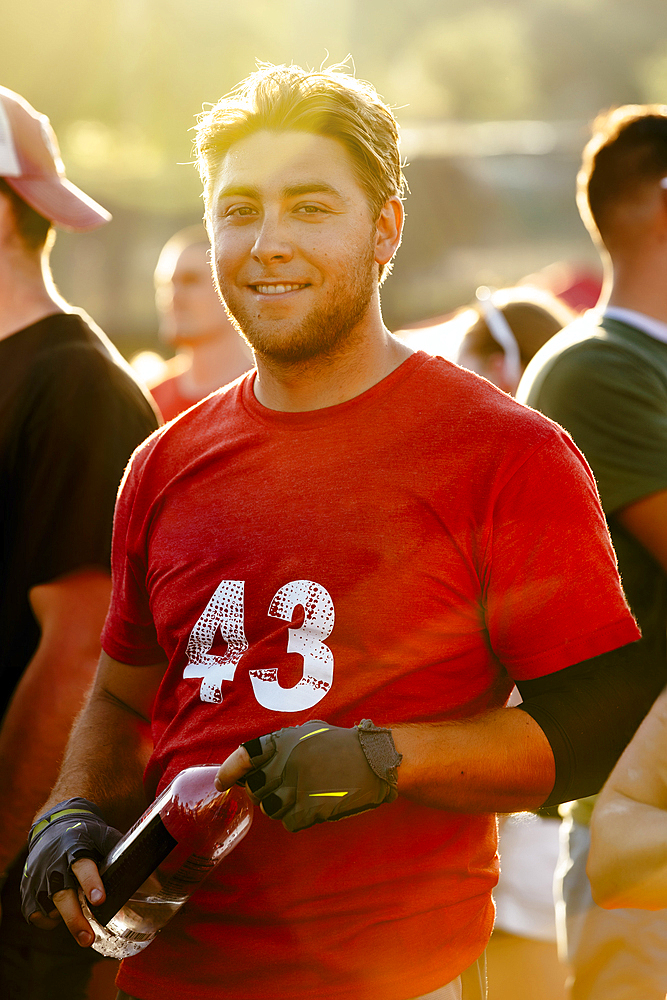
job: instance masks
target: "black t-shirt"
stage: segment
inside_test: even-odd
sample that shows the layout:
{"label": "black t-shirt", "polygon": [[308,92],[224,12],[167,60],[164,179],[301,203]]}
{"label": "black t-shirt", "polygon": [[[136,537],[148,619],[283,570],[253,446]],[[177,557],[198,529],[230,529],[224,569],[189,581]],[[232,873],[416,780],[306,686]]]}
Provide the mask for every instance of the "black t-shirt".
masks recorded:
{"label": "black t-shirt", "polygon": [[109,569],[113,510],[119,483],[131,453],[156,427],[158,422],[151,404],[113,348],[77,314],[54,314],[0,341],[0,644],[0,711],[3,715],[15,686],[39,643],[39,630],[27,598],[31,588],[88,565]]}

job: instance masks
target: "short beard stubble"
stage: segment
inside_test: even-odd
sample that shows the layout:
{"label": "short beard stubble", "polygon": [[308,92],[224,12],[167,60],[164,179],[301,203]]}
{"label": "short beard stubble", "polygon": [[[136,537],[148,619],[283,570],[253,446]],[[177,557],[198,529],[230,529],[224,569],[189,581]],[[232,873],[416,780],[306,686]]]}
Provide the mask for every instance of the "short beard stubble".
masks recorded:
{"label": "short beard stubble", "polygon": [[375,241],[357,265],[350,280],[338,282],[327,302],[312,310],[297,326],[273,334],[257,315],[232,300],[233,296],[224,297],[225,306],[232,321],[254,352],[270,363],[291,367],[318,359],[323,361],[334,358],[354,339],[355,329],[367,312],[377,283],[374,270]]}

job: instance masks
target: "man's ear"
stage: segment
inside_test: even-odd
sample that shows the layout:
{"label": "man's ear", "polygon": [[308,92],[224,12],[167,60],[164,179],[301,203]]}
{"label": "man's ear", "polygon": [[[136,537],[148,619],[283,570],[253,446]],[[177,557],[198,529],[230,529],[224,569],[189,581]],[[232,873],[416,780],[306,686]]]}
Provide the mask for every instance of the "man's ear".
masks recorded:
{"label": "man's ear", "polygon": [[379,265],[386,265],[392,258],[400,244],[404,218],[404,210],[402,201],[396,196],[392,196],[385,204],[382,209],[376,225],[376,233],[375,260]]}

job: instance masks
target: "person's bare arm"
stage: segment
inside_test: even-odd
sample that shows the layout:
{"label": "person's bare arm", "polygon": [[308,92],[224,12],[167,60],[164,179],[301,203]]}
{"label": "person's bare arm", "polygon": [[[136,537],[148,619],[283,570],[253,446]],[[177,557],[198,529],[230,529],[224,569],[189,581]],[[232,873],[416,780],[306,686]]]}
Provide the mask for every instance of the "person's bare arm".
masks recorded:
{"label": "person's bare arm", "polygon": [[17,687],[4,718],[0,732],[0,797],[4,805],[0,815],[0,872],[8,866],[24,845],[35,811],[47,796],[56,778],[70,729],[93,680],[100,651],[100,635],[108,605],[111,585],[109,574],[101,569],[88,568],[33,588],[29,595],[32,608],[41,630],[40,642]]}
{"label": "person's bare arm", "polygon": [[470,719],[427,726],[412,725],[391,727],[396,749],[404,756],[399,769],[399,794],[432,807],[462,812],[512,812],[538,808],[547,798],[555,782],[555,767],[553,753],[545,734],[535,720],[519,709],[500,708]]}
{"label": "person's bare arm", "polygon": [[92,690],[71,732],[59,776],[40,813],[68,797],[80,796],[94,801],[103,813],[107,822],[122,830],[129,828],[146,806],[143,788],[143,774],[151,748],[147,741],[145,723],[150,722],[152,705],[167,663],[145,666],[133,666],[117,662],[102,650]]}
{"label": "person's bare arm", "polygon": [[591,821],[591,845],[587,869],[595,901],[604,908],[630,907],[655,910],[667,907],[667,692],[662,692],[615,767],[596,804]]}
{"label": "person's bare arm", "polygon": [[667,572],[667,489],[642,498],[615,513],[616,519],[647,549]]}
{"label": "person's bare arm", "polygon": [[[384,720],[373,720],[390,727],[396,748],[403,758],[398,770],[398,794],[432,807],[461,812],[509,812],[536,808],[543,803],[554,785],[555,768],[552,750],[546,737],[536,722],[522,710],[501,708],[467,720],[428,725],[392,725]],[[239,747],[221,766],[216,783],[221,788],[229,787],[250,770],[249,757],[245,748]]]}
{"label": "person's bare arm", "polygon": [[[71,797],[87,798],[99,807],[107,823],[123,831],[128,829],[146,807],[143,785],[143,772],[151,749],[146,740],[144,723],[149,721],[153,702],[167,663],[138,667],[120,663],[102,652],[92,691],[72,730],[59,777],[49,797],[38,814]],[[84,945],[92,943],[93,935],[90,926],[83,916],[74,891],[66,890],[52,897],[58,913],[50,920],[37,913],[30,918],[39,928],[50,929],[62,917],[77,940]],[[99,902],[104,900],[104,889],[95,864],[90,859],[83,859],[72,866],[89,900]]]}

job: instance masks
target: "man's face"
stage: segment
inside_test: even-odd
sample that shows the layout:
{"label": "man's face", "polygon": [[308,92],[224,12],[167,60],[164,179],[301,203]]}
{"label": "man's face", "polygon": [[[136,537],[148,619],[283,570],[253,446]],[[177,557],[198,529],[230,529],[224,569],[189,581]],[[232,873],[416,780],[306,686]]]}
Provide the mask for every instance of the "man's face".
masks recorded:
{"label": "man's face", "polygon": [[294,363],[337,353],[358,337],[373,296],[377,294],[376,229],[365,193],[357,180],[347,151],[337,140],[309,133],[260,131],[232,145],[212,186],[209,208],[216,275],[222,296],[252,347],[259,355],[285,363]]}
{"label": "man's face", "polygon": [[171,260],[159,265],[156,274],[156,304],[160,318],[160,333],[165,341],[178,345],[188,345],[217,337],[230,329],[228,317],[214,285],[208,255],[208,247],[204,244],[195,244],[185,248]]}

